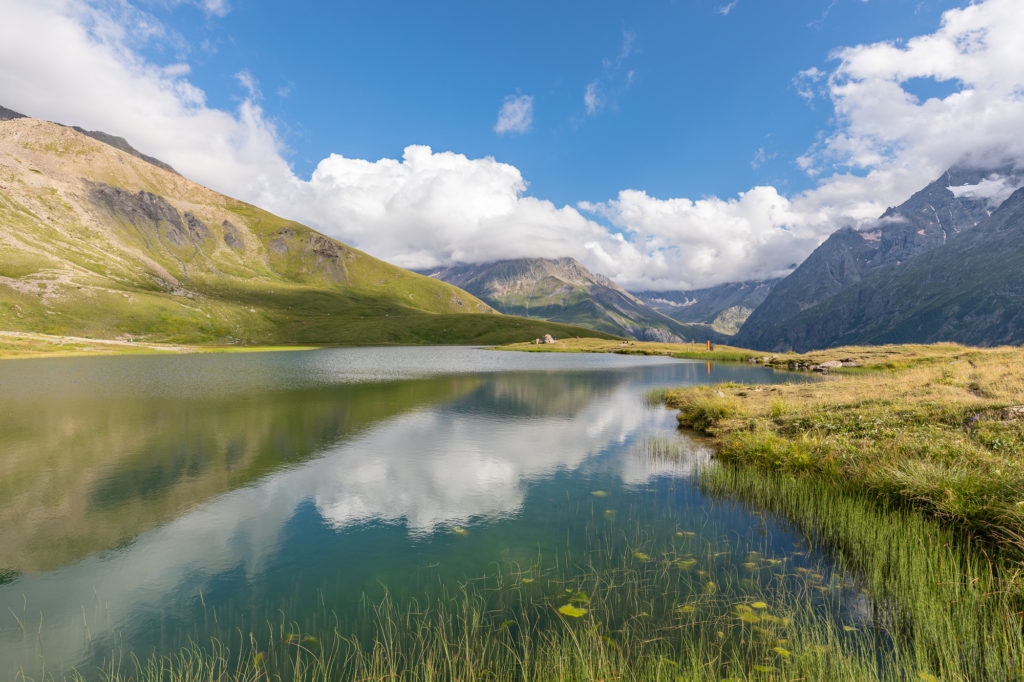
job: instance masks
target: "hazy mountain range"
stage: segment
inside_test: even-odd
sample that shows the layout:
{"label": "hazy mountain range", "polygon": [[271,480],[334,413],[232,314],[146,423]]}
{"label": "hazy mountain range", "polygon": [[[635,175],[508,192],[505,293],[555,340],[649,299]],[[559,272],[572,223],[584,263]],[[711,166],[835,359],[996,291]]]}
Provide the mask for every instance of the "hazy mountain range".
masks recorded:
{"label": "hazy mountain range", "polygon": [[709,324],[718,332],[731,335],[737,332],[752,312],[762,303],[779,279],[729,283],[702,289],[674,291],[644,291],[634,292],[635,296],[654,309],[682,323],[698,323]]}
{"label": "hazy mountain range", "polygon": [[707,324],[685,324],[656,310],[606,277],[592,273],[574,259],[520,258],[480,264],[463,264],[423,272],[431,276],[457,286],[473,294],[503,313],[527,316],[583,326],[643,341],[677,342],[700,340],[720,341],[727,335]]}

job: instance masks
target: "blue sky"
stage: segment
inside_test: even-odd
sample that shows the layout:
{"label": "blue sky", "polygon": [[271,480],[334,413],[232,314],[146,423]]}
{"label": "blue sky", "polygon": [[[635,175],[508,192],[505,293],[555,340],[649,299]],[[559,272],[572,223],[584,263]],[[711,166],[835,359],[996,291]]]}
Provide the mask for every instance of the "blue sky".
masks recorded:
{"label": "blue sky", "polygon": [[0,0],[0,103],[29,115],[119,134],[204,185],[295,219],[388,261],[411,268],[529,256],[571,256],[629,288],[682,289],[784,275],[839,226],[865,227],[954,163],[1024,161],[1024,2],[1016,0],[691,0],[643,2],[324,2],[303,4],[250,0]]}
{"label": "blue sky", "polygon": [[[398,156],[408,144],[422,144],[475,157],[490,155],[519,168],[530,183],[530,192],[560,204],[601,200],[625,188],[642,188],[655,197],[730,195],[757,184],[772,184],[795,192],[813,183],[794,162],[828,126],[832,111],[828,106],[810,106],[792,83],[801,70],[826,67],[835,47],[910,37],[938,26],[940,13],[958,3],[938,0],[737,1],[725,15],[726,2],[691,1],[665,2],[319,2],[306,9],[253,0],[232,0],[224,17],[212,16],[195,6],[151,3],[147,8],[181,35],[187,48],[159,44],[147,51],[155,61],[188,61],[192,79],[218,108],[230,108],[242,92],[233,75],[246,70],[258,81],[264,111],[278,122],[296,172],[305,177],[328,152],[367,159]],[[533,96],[533,124],[527,133],[498,135],[492,130],[505,96],[520,94]],[[583,103],[586,86],[597,80],[609,102],[590,116]],[[763,147],[764,162],[754,162]]]}

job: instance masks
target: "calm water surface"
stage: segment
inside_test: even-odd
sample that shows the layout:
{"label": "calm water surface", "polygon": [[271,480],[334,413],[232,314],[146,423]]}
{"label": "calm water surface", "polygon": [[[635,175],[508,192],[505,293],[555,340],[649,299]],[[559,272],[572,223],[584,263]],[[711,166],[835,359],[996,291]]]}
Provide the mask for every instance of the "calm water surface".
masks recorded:
{"label": "calm water surface", "polygon": [[[94,670],[116,650],[147,655],[174,650],[193,639],[253,631],[284,616],[302,624],[325,606],[345,622],[363,597],[388,593],[398,601],[490,573],[542,566],[553,556],[588,553],[588,542],[636,543],[639,557],[645,541],[663,533],[726,545],[724,562],[749,562],[748,551],[793,553],[800,539],[792,529],[735,503],[707,498],[689,477],[709,452],[676,432],[673,412],[643,402],[651,388],[720,381],[769,383],[793,379],[760,367],[711,365],[653,357],[495,352],[463,348],[372,348],[248,354],[51,359],[0,362],[0,676]],[[650,439],[666,439],[683,457],[651,457]]]}

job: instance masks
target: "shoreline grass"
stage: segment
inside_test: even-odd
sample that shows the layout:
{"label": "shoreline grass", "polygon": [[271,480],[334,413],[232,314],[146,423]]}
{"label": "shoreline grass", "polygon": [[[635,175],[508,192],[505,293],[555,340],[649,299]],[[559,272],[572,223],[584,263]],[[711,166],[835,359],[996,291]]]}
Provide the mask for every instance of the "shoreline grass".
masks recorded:
{"label": "shoreline grass", "polygon": [[[1024,560],[1024,399],[1024,350],[1017,348],[973,349],[956,346],[878,348],[870,368],[818,382],[767,386],[720,385],[665,391],[665,404],[678,410],[679,424],[709,436],[721,461],[754,466],[766,471],[816,476],[825,484],[862,491],[882,501],[900,504],[970,532],[1000,553]],[[853,353],[842,347],[817,356],[839,358]]]}
{"label": "shoreline grass", "polygon": [[684,343],[670,343],[612,340],[593,338],[579,338],[567,337],[548,344],[518,343],[490,347],[489,350],[539,352],[608,353],[630,355],[663,355],[683,359],[695,359],[725,362],[747,362],[764,354],[756,351],[718,344],[714,344],[714,350],[708,350],[704,342]]}
{"label": "shoreline grass", "polygon": [[177,344],[143,341],[131,341],[124,339],[101,339],[22,332],[0,332],[0,360],[11,359],[26,359],[48,357],[81,357],[107,355],[222,353],[312,350],[323,346],[314,345],[207,345]]}

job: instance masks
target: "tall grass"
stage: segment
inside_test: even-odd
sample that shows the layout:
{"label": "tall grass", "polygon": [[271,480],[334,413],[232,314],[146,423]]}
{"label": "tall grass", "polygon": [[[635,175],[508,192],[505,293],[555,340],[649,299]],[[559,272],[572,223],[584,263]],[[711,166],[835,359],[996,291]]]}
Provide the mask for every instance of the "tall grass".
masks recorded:
{"label": "tall grass", "polygon": [[703,470],[701,482],[711,493],[736,497],[759,509],[772,509],[800,524],[815,544],[838,558],[840,568],[861,578],[896,646],[892,654],[905,668],[935,675],[940,679],[989,680],[1024,680],[1024,595],[1022,591],[1018,564],[978,552],[965,535],[915,511],[883,503],[867,493],[823,485],[818,477],[765,472],[751,467],[720,465]]}
{"label": "tall grass", "polygon": [[[837,494],[807,478],[764,474],[753,469],[711,464],[693,482],[712,496],[740,500],[760,514],[765,508],[796,522],[805,532],[807,546],[781,552],[771,537],[753,541],[716,530],[713,516],[697,529],[694,517],[676,509],[657,522],[640,521],[641,499],[626,508],[603,509],[614,502],[600,495],[576,504],[575,513],[586,519],[584,546],[573,542],[528,566],[503,564],[475,579],[423,586],[422,597],[363,599],[355,612],[337,614],[324,602],[316,612],[293,620],[283,614],[257,629],[191,642],[180,650],[140,659],[121,651],[105,662],[97,677],[110,682],[333,680],[754,680],[1023,680],[1024,642],[1020,625],[1021,595],[1006,589],[1009,566],[986,559],[950,530],[907,510],[884,508],[856,494]],[[646,455],[660,461],[682,451],[664,439],[651,439],[645,445]]]}

